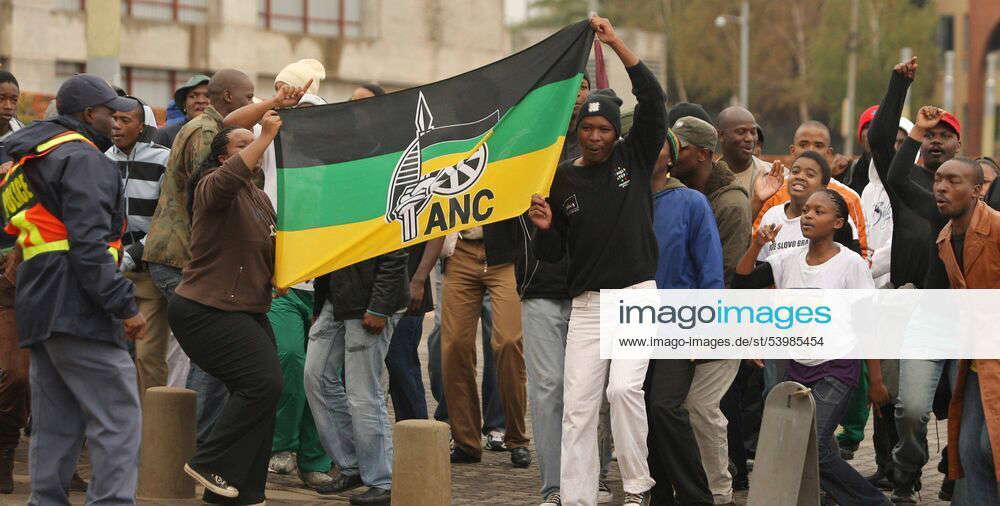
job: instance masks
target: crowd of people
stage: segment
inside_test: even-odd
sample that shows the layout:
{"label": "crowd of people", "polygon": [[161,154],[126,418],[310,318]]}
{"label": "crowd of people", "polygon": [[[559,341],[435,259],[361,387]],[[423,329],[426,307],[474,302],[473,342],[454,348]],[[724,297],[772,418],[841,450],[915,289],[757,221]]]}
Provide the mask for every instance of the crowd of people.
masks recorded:
{"label": "crowd of people", "polygon": [[[1000,288],[1000,191],[991,186],[1000,169],[993,159],[961,157],[961,124],[950,112],[924,105],[912,121],[901,116],[907,91],[917,74],[917,58],[893,67],[884,100],[861,114],[856,135],[865,152],[855,161],[834,153],[830,129],[816,120],[800,124],[786,158],[761,160],[765,129],[745,107],[731,106],[713,116],[697,103],[667,104],[656,78],[603,18],[592,17],[590,26],[626,67],[637,105],[623,128],[622,100],[610,89],[594,90],[583,76],[549,197],[533,196],[525,214],[372,258],[284,290],[273,285],[277,200],[275,138],[283,123],[275,109],[326,104],[317,94],[326,71],[315,59],[293,62],[275,78],[273,97],[259,100],[249,76],[234,68],[192,77],[175,94],[167,126],[158,129],[150,106],[90,74],[71,76],[58,90],[50,118],[24,125],[15,116],[20,89],[14,74],[0,70],[0,129],[5,260],[0,292],[0,494],[13,492],[13,456],[23,431],[30,436],[31,505],[68,504],[68,490],[86,490],[88,504],[134,504],[137,480],[143,395],[151,386],[183,386],[197,392],[197,450],[184,466],[211,504],[264,504],[268,473],[298,474],[303,486],[325,495],[366,487],[350,504],[390,504],[393,454],[388,396],[397,420],[434,418],[451,425],[453,464],[481,463],[483,450],[509,452],[512,467],[526,468],[537,457],[543,506],[599,504],[614,500],[605,477],[615,452],[627,506],[733,504],[735,491],[747,490],[765,396],[786,378],[810,387],[815,400],[820,484],[828,504],[857,505],[914,504],[929,453],[926,434],[931,413],[948,418],[948,444],[939,467],[947,476],[939,497],[951,500],[956,479],[964,479],[965,491],[955,504],[999,504],[1000,448],[1000,360],[602,360],[599,293],[601,289],[881,288]],[[863,477],[850,463],[873,413],[877,472]],[[424,319],[433,311],[435,324],[427,339],[430,389],[439,407],[429,414],[418,354]],[[89,485],[74,473],[86,440],[92,471]],[[362,84],[350,98],[361,100],[386,93],[376,84]],[[477,387],[477,327],[482,323],[482,392]]]}

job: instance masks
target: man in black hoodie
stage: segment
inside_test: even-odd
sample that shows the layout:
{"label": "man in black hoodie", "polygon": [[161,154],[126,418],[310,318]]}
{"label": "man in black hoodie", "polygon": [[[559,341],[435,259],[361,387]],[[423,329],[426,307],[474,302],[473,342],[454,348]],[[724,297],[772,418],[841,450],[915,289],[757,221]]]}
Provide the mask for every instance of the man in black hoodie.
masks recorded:
{"label": "man in black hoodie", "polygon": [[620,141],[620,98],[594,92],[582,106],[576,131],[581,144],[582,157],[559,165],[547,201],[538,195],[533,196],[528,215],[539,230],[534,250],[541,260],[556,262],[569,253],[568,288],[573,307],[568,329],[565,361],[574,365],[565,370],[560,486],[563,500],[568,503],[597,503],[599,465],[595,442],[603,381],[608,378],[607,394],[612,414],[612,426],[619,462],[622,467],[626,506],[644,504],[655,482],[650,475],[646,442],[648,429],[643,387],[649,360],[604,360],[600,358],[599,322],[600,318],[599,289],[655,288],[657,247],[652,227],[651,173],[667,133],[664,93],[652,73],[617,36],[608,20],[594,16],[590,22],[599,39],[615,51],[629,74],[637,100],[632,130]]}
{"label": "man in black hoodie", "polygon": [[140,410],[135,368],[124,340],[141,338],[146,324],[134,301],[132,285],[117,268],[124,221],[123,194],[117,168],[102,153],[111,146],[112,112],[133,110],[135,102],[119,97],[107,82],[90,74],[75,75],[63,83],[57,95],[59,116],[54,120],[36,122],[8,137],[5,149],[17,162],[0,184],[6,231],[19,236],[17,252],[24,261],[18,269],[15,305],[20,345],[31,352],[31,393],[33,420],[31,447],[32,504],[68,504],[64,485],[69,483],[85,436],[89,439],[93,474],[88,493],[88,503],[99,500],[124,504],[134,502],[140,434]]}

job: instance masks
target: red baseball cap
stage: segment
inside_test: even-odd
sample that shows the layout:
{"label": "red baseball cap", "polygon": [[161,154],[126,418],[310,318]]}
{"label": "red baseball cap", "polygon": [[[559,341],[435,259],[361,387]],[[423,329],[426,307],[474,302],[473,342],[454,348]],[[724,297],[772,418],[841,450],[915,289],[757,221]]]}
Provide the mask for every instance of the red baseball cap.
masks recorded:
{"label": "red baseball cap", "polygon": [[953,130],[960,140],[961,138],[961,126],[959,120],[952,114],[948,112],[944,112],[941,117],[940,122],[943,122]]}
{"label": "red baseball cap", "polygon": [[870,124],[873,120],[876,112],[880,106],[876,105],[870,107],[864,111],[861,115],[859,119],[857,132],[858,136],[859,142],[863,143],[862,132],[866,126]]}

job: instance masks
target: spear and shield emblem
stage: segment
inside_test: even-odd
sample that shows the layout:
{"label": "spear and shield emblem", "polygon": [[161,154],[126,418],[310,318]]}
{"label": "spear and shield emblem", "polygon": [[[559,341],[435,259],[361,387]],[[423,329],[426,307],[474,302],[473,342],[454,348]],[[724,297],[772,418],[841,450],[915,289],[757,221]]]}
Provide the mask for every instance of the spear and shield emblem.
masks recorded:
{"label": "spear and shield emblem", "polygon": [[[500,114],[497,110],[474,122],[442,126],[435,126],[433,116],[422,91],[418,96],[415,120],[416,136],[403,152],[394,169],[389,187],[385,217],[387,223],[400,222],[402,233],[402,242],[406,243],[418,237],[418,218],[434,197],[454,197],[471,189],[480,178],[488,165],[489,151],[486,141],[499,120]],[[423,150],[441,143],[476,139],[482,137],[469,155],[452,165],[423,174]]]}

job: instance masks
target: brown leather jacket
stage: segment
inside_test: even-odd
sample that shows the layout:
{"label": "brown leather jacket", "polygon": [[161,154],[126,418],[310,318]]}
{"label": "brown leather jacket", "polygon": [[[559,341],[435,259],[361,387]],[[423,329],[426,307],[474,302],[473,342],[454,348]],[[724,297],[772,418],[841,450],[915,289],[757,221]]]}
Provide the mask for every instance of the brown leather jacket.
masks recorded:
{"label": "brown leather jacket", "polygon": [[191,236],[191,259],[184,268],[182,280],[175,293],[194,301],[225,311],[239,311],[253,313],[265,313],[270,309],[275,246],[275,214],[266,194],[251,182],[252,173],[238,155],[234,155],[217,168],[202,177],[195,190]]}
{"label": "brown leather jacket", "polygon": [[979,201],[973,214],[972,219],[966,232],[963,250],[963,269],[959,269],[956,256],[951,244],[952,226],[951,221],[941,230],[936,241],[939,257],[947,273],[951,289],[963,289],[967,288],[984,289],[1000,288],[1000,212],[994,210],[982,202]]}
{"label": "brown leather jacket", "polygon": [[[996,479],[1000,482],[1000,359],[975,359],[975,363],[980,385],[980,395],[993,456]],[[961,360],[957,382],[949,406],[948,431],[948,479],[960,479],[964,475],[959,456],[959,437],[961,429],[966,380],[971,360]],[[972,430],[979,430],[977,426]]]}
{"label": "brown leather jacket", "polygon": [[[992,209],[983,202],[979,202],[966,232],[963,250],[963,270],[959,268],[951,242],[952,226],[950,222],[940,232],[937,239],[938,253],[947,273],[951,288],[987,289],[1000,288],[1000,213]],[[998,481],[1000,479],[1000,359],[975,359],[975,363],[980,385],[980,393]],[[948,431],[948,441],[949,479],[957,479],[963,476],[959,455],[959,437],[961,429],[965,387],[971,361],[961,359],[958,378],[949,406]]]}

